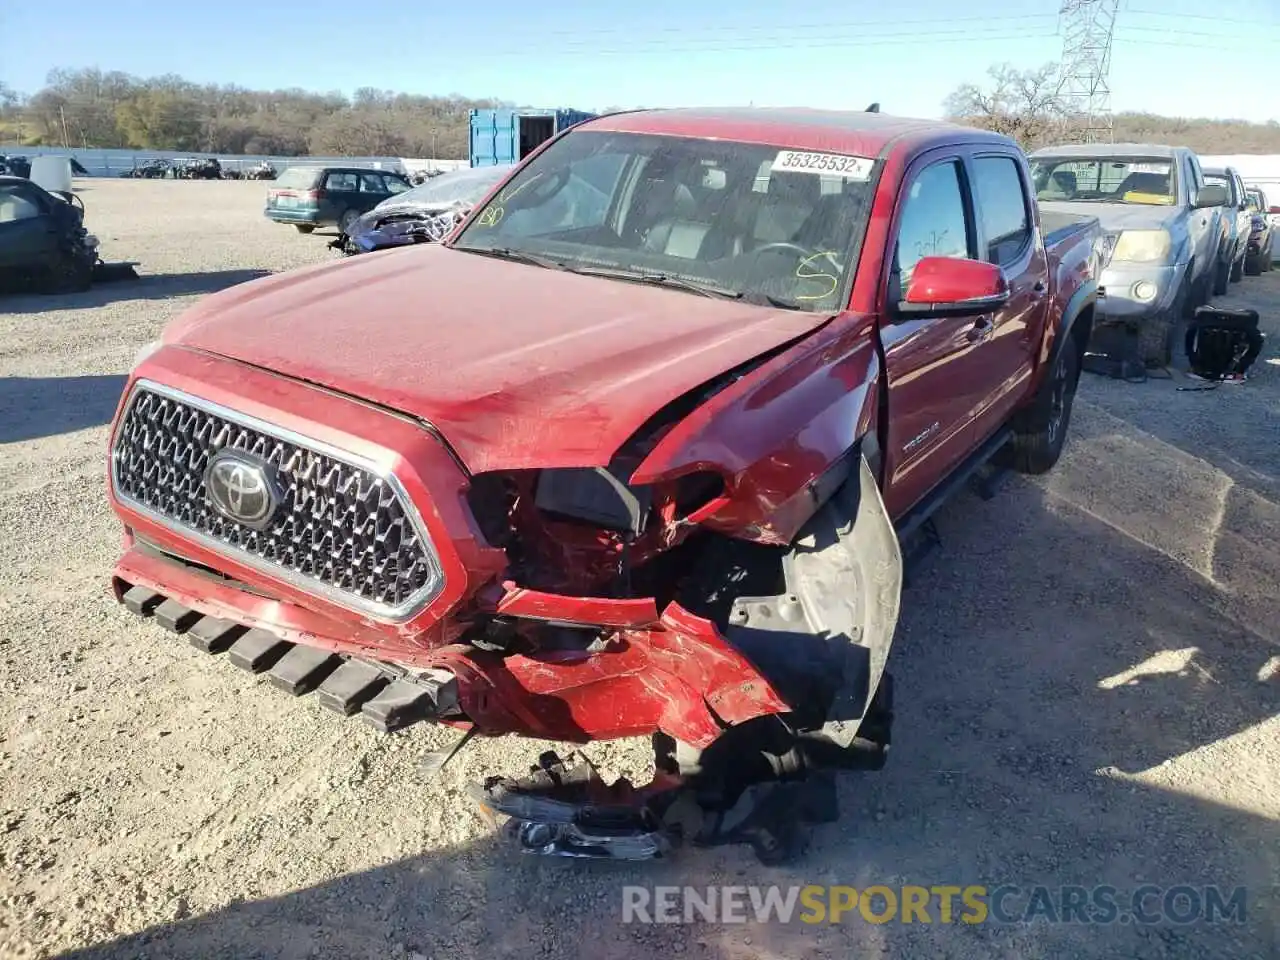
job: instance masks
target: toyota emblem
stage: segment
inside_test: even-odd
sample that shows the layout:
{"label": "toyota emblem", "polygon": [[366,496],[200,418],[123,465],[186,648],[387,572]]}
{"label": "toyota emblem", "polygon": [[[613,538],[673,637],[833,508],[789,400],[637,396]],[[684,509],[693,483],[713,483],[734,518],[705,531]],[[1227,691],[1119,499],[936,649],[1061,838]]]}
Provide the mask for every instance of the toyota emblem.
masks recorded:
{"label": "toyota emblem", "polygon": [[207,498],[214,509],[223,516],[235,522],[254,529],[263,529],[268,525],[280,501],[280,496],[271,467],[236,451],[224,449],[211,459],[205,474],[205,489]]}

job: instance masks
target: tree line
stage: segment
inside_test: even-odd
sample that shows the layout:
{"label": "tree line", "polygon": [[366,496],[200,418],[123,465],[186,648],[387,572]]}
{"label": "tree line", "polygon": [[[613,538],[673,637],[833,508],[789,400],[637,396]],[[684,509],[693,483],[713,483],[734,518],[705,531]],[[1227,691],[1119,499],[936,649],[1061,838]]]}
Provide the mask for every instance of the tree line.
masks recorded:
{"label": "tree line", "polygon": [[294,89],[263,91],[228,85],[199,85],[174,75],[142,79],[120,72],[89,68],[52,70],[43,89],[26,97],[0,83],[0,143],[8,141],[30,145],[65,145],[74,148],[125,148],[188,151],[197,154],[220,154],[414,156],[461,159],[467,157],[469,110],[513,105],[494,99],[471,99],[460,95],[418,96],[364,87],[351,96]]}
{"label": "tree line", "polygon": [[[985,84],[963,83],[944,100],[944,113],[949,120],[996,131],[1015,138],[1026,150],[1080,140],[1087,126],[1086,120],[1071,109],[1070,103],[1059,94],[1057,64],[1050,63],[1034,69],[1019,70],[1007,64],[990,67]],[[1239,154],[1280,154],[1280,122],[1254,123],[1238,119],[1190,119],[1161,116],[1142,112],[1123,112],[1113,115],[1113,138],[1115,142],[1155,143],[1189,147],[1197,153],[1208,155]]]}
{"label": "tree line", "polygon": [[[124,148],[186,151],[199,154],[342,155],[466,158],[469,144],[468,117],[472,108],[511,107],[515,104],[491,98],[475,99],[456,94],[428,97],[362,87],[351,96],[292,89],[260,92],[233,85],[195,84],[175,75],[140,78],[116,71],[88,68],[52,70],[43,89],[25,97],[0,82],[0,142],[92,148]],[[991,67],[985,83],[963,83],[944,100],[944,113],[949,119],[1006,133],[1028,148],[1080,139],[1084,123],[1058,94],[1056,64],[1021,71],[1007,64]],[[1181,119],[1133,112],[1114,115],[1115,140],[1184,145],[1204,154],[1280,153],[1280,124],[1227,119]]]}

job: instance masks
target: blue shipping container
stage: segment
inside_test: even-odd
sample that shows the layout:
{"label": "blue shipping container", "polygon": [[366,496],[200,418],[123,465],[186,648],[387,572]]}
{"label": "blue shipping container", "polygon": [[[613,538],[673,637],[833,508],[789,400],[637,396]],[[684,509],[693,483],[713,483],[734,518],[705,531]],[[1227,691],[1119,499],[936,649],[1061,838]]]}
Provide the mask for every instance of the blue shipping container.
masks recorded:
{"label": "blue shipping container", "polygon": [[571,109],[473,109],[470,113],[470,167],[478,167],[518,162],[544,142],[563,130],[599,115]]}

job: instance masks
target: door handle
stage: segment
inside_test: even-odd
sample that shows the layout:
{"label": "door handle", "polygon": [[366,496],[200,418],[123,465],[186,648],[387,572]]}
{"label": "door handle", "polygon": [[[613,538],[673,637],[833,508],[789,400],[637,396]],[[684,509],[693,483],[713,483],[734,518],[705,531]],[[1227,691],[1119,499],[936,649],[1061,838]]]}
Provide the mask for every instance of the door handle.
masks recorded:
{"label": "door handle", "polygon": [[989,316],[983,316],[978,318],[966,332],[966,338],[971,342],[976,342],[984,338],[993,328],[992,321]]}

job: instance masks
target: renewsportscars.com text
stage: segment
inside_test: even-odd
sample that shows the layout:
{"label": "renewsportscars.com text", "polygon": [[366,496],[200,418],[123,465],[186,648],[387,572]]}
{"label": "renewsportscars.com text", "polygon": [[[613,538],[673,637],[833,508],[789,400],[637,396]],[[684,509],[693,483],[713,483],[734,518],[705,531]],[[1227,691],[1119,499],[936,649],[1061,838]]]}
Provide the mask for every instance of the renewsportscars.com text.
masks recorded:
{"label": "renewsportscars.com text", "polygon": [[1246,888],[1180,885],[1165,887],[1144,884],[1129,891],[1110,886],[939,885],[871,886],[860,889],[849,886],[723,886],[719,887],[627,886],[622,888],[622,923],[779,923],[830,924],[848,922],[922,924],[1018,924],[1035,922],[1076,924],[1245,923],[1247,908]]}

